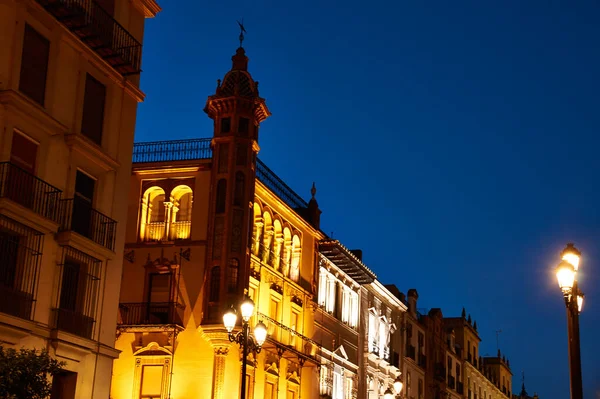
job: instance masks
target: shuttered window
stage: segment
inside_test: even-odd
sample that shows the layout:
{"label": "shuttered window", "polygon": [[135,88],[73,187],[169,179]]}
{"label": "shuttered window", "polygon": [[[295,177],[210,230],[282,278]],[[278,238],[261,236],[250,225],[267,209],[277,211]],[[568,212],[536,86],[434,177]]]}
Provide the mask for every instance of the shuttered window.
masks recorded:
{"label": "shuttered window", "polygon": [[102,140],[104,113],[106,93],[106,87],[101,83],[90,75],[87,73],[85,88],[81,132],[97,144],[100,145]]}
{"label": "shuttered window", "polygon": [[29,25],[25,26],[19,85],[19,90],[40,105],[44,106],[50,44],[48,40]]}

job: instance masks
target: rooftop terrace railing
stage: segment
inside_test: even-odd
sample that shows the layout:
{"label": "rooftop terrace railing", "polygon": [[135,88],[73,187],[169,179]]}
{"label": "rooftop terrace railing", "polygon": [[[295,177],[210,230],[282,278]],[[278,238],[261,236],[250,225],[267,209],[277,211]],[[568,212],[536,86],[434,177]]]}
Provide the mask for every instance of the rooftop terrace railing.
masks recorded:
{"label": "rooftop terrace railing", "polygon": [[[139,142],[134,144],[133,153],[133,163],[171,162],[208,159],[212,159],[211,138],[202,138],[200,139],[176,140],[148,142]],[[290,187],[258,158],[256,175],[258,179],[283,200],[286,204],[295,209],[308,207],[307,202],[295,192]]]}

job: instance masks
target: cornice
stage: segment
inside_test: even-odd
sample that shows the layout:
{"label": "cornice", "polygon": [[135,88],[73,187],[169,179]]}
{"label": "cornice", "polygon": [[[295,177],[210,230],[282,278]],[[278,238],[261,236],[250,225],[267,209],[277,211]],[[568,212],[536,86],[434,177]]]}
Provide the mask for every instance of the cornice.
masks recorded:
{"label": "cornice", "polygon": [[135,8],[142,12],[145,18],[155,18],[158,13],[162,11],[162,9],[155,0],[131,0],[131,2]]}
{"label": "cornice", "polygon": [[109,172],[117,170],[120,166],[119,162],[107,154],[105,152],[102,148],[91,142],[81,134],[69,134],[65,136],[65,142],[69,148],[76,151],[89,158],[93,161],[105,171]]}
{"label": "cornice", "polygon": [[4,105],[7,111],[7,117],[13,112],[23,119],[33,124],[42,131],[46,132],[49,136],[64,134],[68,131],[68,128],[50,115],[44,108],[34,102],[18,91],[12,90],[4,90],[0,92],[0,105]]}

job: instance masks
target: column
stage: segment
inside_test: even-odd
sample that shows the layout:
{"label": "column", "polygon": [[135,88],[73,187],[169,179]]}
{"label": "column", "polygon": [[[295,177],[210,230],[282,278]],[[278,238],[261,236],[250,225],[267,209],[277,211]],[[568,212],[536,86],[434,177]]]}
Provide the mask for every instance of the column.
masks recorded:
{"label": "column", "polygon": [[225,399],[224,395],[225,377],[225,370],[226,358],[229,351],[229,347],[223,347],[219,346],[214,348],[214,360],[213,383],[213,394],[212,399]]}

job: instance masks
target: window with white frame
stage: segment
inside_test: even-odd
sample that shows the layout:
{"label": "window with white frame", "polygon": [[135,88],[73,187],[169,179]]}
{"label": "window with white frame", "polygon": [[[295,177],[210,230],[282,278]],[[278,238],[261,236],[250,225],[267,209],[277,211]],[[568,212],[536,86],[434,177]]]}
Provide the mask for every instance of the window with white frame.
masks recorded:
{"label": "window with white frame", "polygon": [[384,317],[380,317],[378,321],[379,321],[379,357],[386,359],[387,357],[388,349],[388,345],[389,327]]}
{"label": "window with white frame", "polygon": [[320,376],[319,380],[320,392],[321,395],[332,395],[331,376],[331,370],[326,364],[322,364],[320,368]]}
{"label": "window with white frame", "polygon": [[341,367],[338,366],[334,366],[333,375],[333,394],[332,399],[345,399],[344,392],[344,373]]}
{"label": "window with white frame", "polygon": [[369,313],[368,336],[368,349],[370,353],[376,353],[378,350],[377,329],[378,319],[374,312],[376,310],[372,308],[373,309],[369,309]]}
{"label": "window with white frame", "polygon": [[333,313],[335,309],[336,295],[336,278],[324,268],[321,267],[319,275],[320,275],[319,282],[319,296],[318,301],[319,305],[323,306],[328,313]]}
{"label": "window with white frame", "polygon": [[358,323],[358,294],[348,287],[344,286],[343,290],[342,307],[342,321],[348,324],[352,327],[356,327]]}

